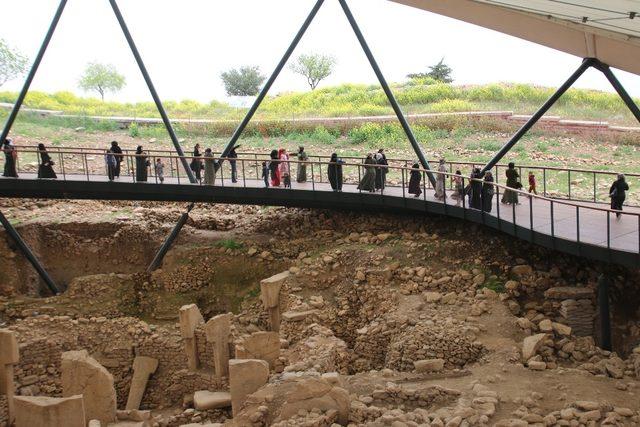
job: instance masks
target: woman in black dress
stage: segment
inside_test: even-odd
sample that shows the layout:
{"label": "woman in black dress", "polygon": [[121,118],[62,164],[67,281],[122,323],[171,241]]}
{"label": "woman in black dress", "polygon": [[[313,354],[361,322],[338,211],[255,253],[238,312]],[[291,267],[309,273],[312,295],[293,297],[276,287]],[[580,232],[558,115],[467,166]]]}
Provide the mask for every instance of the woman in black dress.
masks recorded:
{"label": "woman in black dress", "polygon": [[7,138],[4,142],[2,149],[5,155],[5,162],[3,176],[17,178],[18,176],[16,168],[16,160],[17,154],[13,145],[12,140]]}
{"label": "woman in black dress", "polygon": [[343,183],[343,167],[344,161],[338,157],[337,153],[332,153],[328,167],[328,171],[327,172],[329,181],[333,191],[341,192]]}
{"label": "woman in black dress", "polygon": [[196,179],[201,183],[201,173],[203,168],[203,164],[201,158],[202,156],[200,151],[200,145],[196,144],[193,151],[193,158],[190,164],[191,170],[195,173]]}
{"label": "woman in black dress", "polygon": [[50,156],[48,153],[44,144],[40,143],[38,146],[38,152],[40,160],[38,171],[38,178],[52,179],[56,179],[57,176],[53,169],[54,162],[52,161]]}
{"label": "woman in black dress", "polygon": [[486,212],[492,212],[492,202],[495,192],[494,185],[494,179],[491,172],[489,171],[485,173],[484,182],[482,185],[482,210]]}
{"label": "woman in black dress", "polygon": [[408,191],[410,194],[414,194],[414,197],[418,197],[422,194],[422,190],[420,185],[422,177],[422,172],[421,174],[419,162],[414,164],[410,173],[410,177]]}
{"label": "woman in black dress", "polygon": [[616,217],[619,219],[622,215],[621,212],[623,210],[623,204],[626,198],[626,191],[630,190],[626,180],[624,174],[619,174],[614,182],[610,188],[611,208],[613,210],[621,211],[616,213]]}
{"label": "woman in black dress", "polygon": [[135,159],[136,163],[136,182],[146,182],[148,177],[148,168],[150,165],[148,158],[143,151],[142,146],[138,146],[136,152],[135,151],[136,157]]}

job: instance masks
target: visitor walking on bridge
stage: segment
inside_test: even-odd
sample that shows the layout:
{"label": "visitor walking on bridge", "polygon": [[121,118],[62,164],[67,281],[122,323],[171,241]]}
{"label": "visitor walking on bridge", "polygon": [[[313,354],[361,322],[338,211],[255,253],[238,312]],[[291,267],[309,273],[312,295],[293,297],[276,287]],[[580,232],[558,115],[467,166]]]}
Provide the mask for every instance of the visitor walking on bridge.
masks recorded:
{"label": "visitor walking on bridge", "polygon": [[4,142],[2,147],[5,157],[5,162],[3,174],[4,177],[9,177],[18,178],[18,176],[16,168],[17,152],[13,143],[11,139],[7,138]]}
{"label": "visitor walking on bridge", "polygon": [[136,182],[146,182],[148,177],[148,168],[150,165],[148,158],[144,152],[142,146],[138,146],[135,153],[136,155],[135,159],[136,167]]}
{"label": "visitor walking on bridge", "polygon": [[[307,165],[304,163],[299,163],[297,170],[297,183],[303,183],[307,181],[307,170],[306,172]],[[309,158],[303,146],[300,146],[297,155],[297,160],[300,162],[307,162]]]}
{"label": "visitor walking on bridge", "polygon": [[161,185],[164,181],[164,163],[163,163],[161,158],[158,158],[155,163],[155,172],[157,179],[160,181]]}
{"label": "visitor walking on bridge", "polygon": [[629,189],[626,179],[624,174],[619,174],[616,181],[611,185],[609,193],[611,200],[611,209],[620,212],[616,212],[616,216],[619,220],[622,215],[623,204],[626,198],[626,193]]}
{"label": "visitor walking on bridge", "polygon": [[376,162],[379,167],[376,170],[376,180],[375,184],[376,190],[383,190],[386,185],[386,178],[388,166],[388,162],[385,154],[383,149],[379,149],[374,158]]}
{"label": "visitor walking on bridge", "polygon": [[115,179],[120,177],[121,168],[121,164],[123,160],[123,152],[121,148],[119,146],[117,141],[112,141],[111,146],[111,151],[115,159],[116,163],[116,165],[114,171],[114,175]]}
{"label": "visitor walking on bridge", "polygon": [[328,167],[327,172],[329,181],[333,191],[336,192],[341,192],[343,183],[343,167],[344,161],[338,157],[337,153],[332,153]]}
{"label": "visitor walking on bridge", "polygon": [[116,157],[115,156],[111,149],[106,150],[105,159],[105,164],[107,169],[107,173],[108,179],[111,183],[114,180],[115,176],[115,172],[117,165]]}
{"label": "visitor walking on bridge", "polygon": [[206,148],[204,156],[204,185],[214,185],[215,179],[216,168],[216,164],[211,148]]}
{"label": "visitor walking on bridge", "polygon": [[[506,183],[507,187],[515,189],[521,189],[522,185],[519,180],[520,177],[517,171],[513,162],[510,162],[508,166],[506,173],[507,181]],[[505,190],[502,199],[502,204],[519,204],[518,193],[514,191],[510,190]]]}
{"label": "visitor walking on bridge", "polygon": [[196,179],[200,183],[202,179],[201,173],[203,168],[203,164],[201,158],[202,155],[200,151],[200,144],[195,144],[192,156],[192,160],[190,163],[190,168],[195,174]]}
{"label": "visitor walking on bridge", "polygon": [[262,177],[264,181],[265,188],[268,188],[269,186],[269,175],[270,171],[269,169],[268,162],[262,162]]}
{"label": "visitor walking on bridge", "polygon": [[280,187],[280,174],[278,165],[279,165],[278,155],[278,151],[274,149],[270,154],[271,160],[269,164],[271,183],[272,187]]}
{"label": "visitor walking on bridge", "polygon": [[278,163],[279,174],[279,178],[281,181],[285,181],[285,187],[287,186],[286,183],[287,179],[289,180],[288,182],[290,185],[290,164],[289,160],[290,158],[287,152],[283,147],[278,151],[279,165]]}
{"label": "visitor walking on bridge", "polygon": [[455,175],[451,178],[453,182],[454,186],[454,193],[452,196],[456,201],[456,206],[459,206],[461,202],[465,196],[464,181],[462,174],[460,170],[456,170]]}
{"label": "visitor walking on bridge", "polygon": [[481,192],[482,200],[482,210],[485,212],[492,212],[492,201],[495,193],[494,184],[494,179],[492,173],[489,171],[485,173],[484,182],[482,185],[482,194]]}
{"label": "visitor walking on bridge", "polygon": [[444,158],[439,159],[438,173],[436,179],[435,198],[439,200],[444,200],[446,195],[445,194],[445,184],[446,176],[445,174],[447,171]]}
{"label": "visitor walking on bridge", "polygon": [[482,197],[483,185],[481,172],[479,168],[475,168],[471,176],[471,181],[469,185],[470,189],[470,207],[473,209],[482,209]]}
{"label": "visitor walking on bridge", "polygon": [[419,163],[414,163],[411,171],[410,172],[409,188],[408,191],[410,194],[414,194],[414,197],[418,197],[422,194],[422,190],[420,185],[422,177],[422,172],[420,171],[420,167]]}
{"label": "visitor walking on bridge", "polygon": [[364,162],[364,173],[358,186],[358,190],[364,191],[375,192],[376,190],[375,186],[376,174],[376,161],[371,153],[367,155],[367,156]]}
{"label": "visitor walking on bridge", "polygon": [[53,169],[54,164],[43,143],[39,143],[38,146],[38,153],[40,161],[38,169],[38,178],[49,179],[56,179],[57,175]]}
{"label": "visitor walking on bridge", "polygon": [[237,183],[237,161],[238,155],[236,151],[240,146],[241,145],[237,145],[232,148],[227,157],[229,161],[231,168],[231,175],[232,181],[233,183]]}

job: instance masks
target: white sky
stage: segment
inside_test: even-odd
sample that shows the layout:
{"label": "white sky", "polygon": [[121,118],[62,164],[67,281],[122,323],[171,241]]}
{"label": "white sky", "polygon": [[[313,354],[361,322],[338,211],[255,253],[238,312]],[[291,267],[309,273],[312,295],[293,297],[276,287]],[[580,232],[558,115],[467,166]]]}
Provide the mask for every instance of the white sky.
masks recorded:
{"label": "white sky", "polygon": [[[243,65],[259,65],[264,74],[270,74],[316,0],[120,0],[119,5],[159,93],[163,99],[193,99],[201,101],[225,98],[219,74],[226,69]],[[350,6],[388,81],[402,81],[407,73],[424,71],[443,56],[454,71],[455,83],[462,84],[508,81],[558,86],[577,68],[581,59],[489,30],[384,0],[350,0]],[[127,88],[110,100],[145,101],[151,98],[107,0],[69,0],[64,14],[31,88],[46,91],[70,90],[79,93],[77,81],[87,62],[94,61],[114,64],[127,78]],[[323,86],[345,82],[375,83],[376,79],[337,1],[327,0],[317,17],[294,54],[316,52],[334,55],[338,62],[335,74]],[[4,0],[0,36],[33,59],[57,6],[58,0]],[[271,93],[307,89],[304,80],[287,69],[280,76]],[[609,84],[599,72],[591,70],[581,78],[576,86],[612,91]],[[632,95],[640,97],[640,76],[618,71],[617,75]],[[4,85],[0,90],[19,90],[21,80]]]}

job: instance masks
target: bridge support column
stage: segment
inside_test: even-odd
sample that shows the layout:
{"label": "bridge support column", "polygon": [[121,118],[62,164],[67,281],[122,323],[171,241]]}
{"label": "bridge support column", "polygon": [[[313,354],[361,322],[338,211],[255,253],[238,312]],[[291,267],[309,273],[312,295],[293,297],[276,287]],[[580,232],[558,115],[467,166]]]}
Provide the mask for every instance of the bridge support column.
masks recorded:
{"label": "bridge support column", "polygon": [[592,58],[586,58],[579,67],[570,77],[545,103],[514,135],[494,156],[484,167],[481,172],[483,174],[492,169],[513,147],[546,113],[558,100],[584,73],[589,68],[596,65],[596,59]]}
{"label": "bridge support column", "polygon": [[640,109],[633,100],[619,80],[617,78],[608,65],[598,61],[595,66],[598,70],[602,72],[608,80],[627,106],[638,121],[640,122]]}
{"label": "bridge support column", "polygon": [[1,211],[0,213],[0,222],[12,239],[14,240],[18,247],[32,265],[51,292],[55,295],[59,294],[60,290],[33,253],[26,243],[4,215]]}
{"label": "bridge support column", "polygon": [[610,311],[609,288],[610,280],[608,274],[609,273],[604,273],[599,277],[598,284],[598,299],[600,334],[600,347],[605,350],[612,351],[611,325]]}
{"label": "bridge support column", "polygon": [[189,214],[194,207],[194,203],[191,203],[188,207],[186,212],[182,214],[178,222],[175,226],[170,234],[160,248],[151,263],[147,268],[147,272],[150,273],[158,269],[162,262],[166,254],[179,234],[181,230],[186,223],[189,217]]}

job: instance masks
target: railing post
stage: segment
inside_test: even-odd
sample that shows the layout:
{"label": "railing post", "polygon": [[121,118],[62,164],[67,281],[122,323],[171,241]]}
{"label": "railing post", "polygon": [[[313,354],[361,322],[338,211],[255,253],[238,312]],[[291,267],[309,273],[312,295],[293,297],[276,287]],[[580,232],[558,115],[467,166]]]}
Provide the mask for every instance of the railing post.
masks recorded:
{"label": "railing post", "polygon": [[576,205],[576,229],[577,235],[576,233],[577,238],[577,242],[579,245],[580,241],[580,214],[579,205]]}
{"label": "railing post", "polygon": [[547,196],[547,170],[545,167],[543,170],[543,194],[546,198]]}

